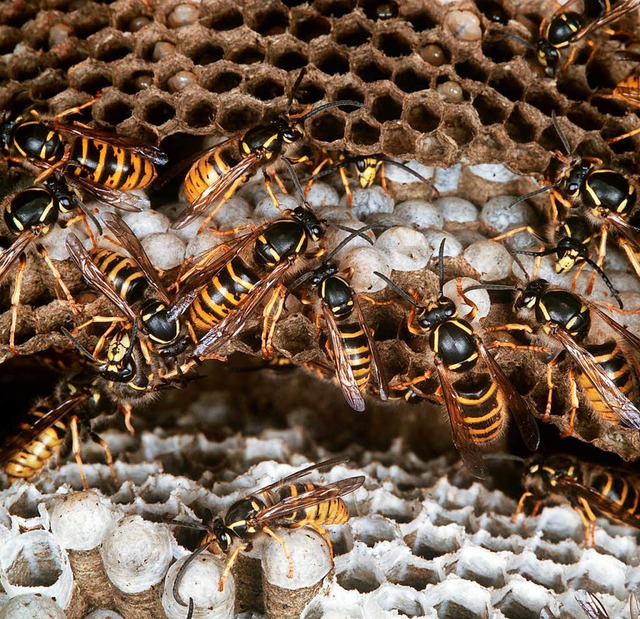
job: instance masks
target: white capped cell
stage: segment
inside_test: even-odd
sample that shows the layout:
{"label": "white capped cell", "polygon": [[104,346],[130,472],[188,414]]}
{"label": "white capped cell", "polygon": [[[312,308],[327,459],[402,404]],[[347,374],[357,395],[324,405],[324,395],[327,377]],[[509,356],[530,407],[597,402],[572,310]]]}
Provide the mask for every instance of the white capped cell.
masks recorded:
{"label": "white capped cell", "polygon": [[505,183],[517,180],[520,176],[512,172],[503,164],[478,164],[476,165],[469,166],[469,170],[475,175],[486,180],[498,183]]}
{"label": "white capped cell", "polygon": [[507,250],[500,243],[488,240],[475,242],[464,250],[464,257],[468,264],[476,270],[480,275],[481,281],[486,282],[496,281],[506,278],[511,274],[511,270],[513,259]]}
{"label": "white capped cell", "polygon": [[167,232],[171,224],[170,219],[165,215],[153,210],[145,210],[147,211],[129,213],[123,216],[123,220],[132,230],[137,237],[141,239],[154,233]]}
{"label": "white capped cell", "polygon": [[353,273],[350,282],[351,286],[356,292],[371,293],[384,289],[387,285],[383,280],[375,275],[374,270],[390,277],[391,272],[391,268],[385,254],[375,247],[356,247],[348,252],[346,256],[340,261],[340,269],[353,268]]}
{"label": "white capped cell", "polygon": [[438,209],[445,222],[450,223],[467,223],[477,221],[479,216],[478,211],[474,204],[465,199],[453,196],[448,196],[439,199],[434,202],[434,206]]}
{"label": "white capped cell", "polygon": [[455,191],[457,188],[459,183],[462,170],[462,164],[457,164],[448,168],[436,168],[435,179],[435,187],[441,194]]}
{"label": "white capped cell", "polygon": [[248,201],[238,196],[234,196],[224,202],[211,219],[209,225],[214,228],[222,230],[229,230],[237,227],[240,221],[252,218],[253,209]]}
{"label": "white capped cell", "polygon": [[157,268],[163,270],[168,270],[178,266],[184,262],[186,246],[185,242],[173,234],[168,232],[151,234],[142,240],[142,244],[152,264]]}
{"label": "white capped cell", "polygon": [[424,235],[420,232],[411,228],[400,226],[384,231],[377,239],[375,245],[385,256],[389,265],[393,270],[404,271],[415,271],[425,267],[431,256],[430,247]]}
{"label": "white capped cell", "polygon": [[[352,233],[333,226],[328,226],[325,235],[324,242],[328,253],[332,252],[337,246],[341,242],[351,235],[351,240],[335,255],[334,260],[339,262],[348,252],[357,247],[372,247],[371,243],[361,236],[352,236]],[[367,225],[362,222],[356,221],[344,220],[339,222],[334,222],[355,230],[357,230]],[[375,236],[373,230],[369,230],[362,233],[362,235],[375,242]]]}
{"label": "white capped cell", "polygon": [[58,605],[51,598],[41,594],[26,594],[13,597],[0,611],[0,619],[66,619],[66,615]]}
{"label": "white capped cell", "polygon": [[[394,210],[394,202],[392,197],[380,186],[375,185],[365,189],[360,188],[354,189],[351,211],[357,218],[366,220],[369,216],[379,213],[392,213]],[[346,196],[342,196],[340,204],[346,206]]]}
{"label": "white capped cell", "polygon": [[[192,561],[181,580],[178,592],[184,603],[188,604],[189,597],[193,598],[194,606],[193,619],[233,619],[235,602],[235,584],[233,576],[229,575],[225,580],[223,590],[219,591],[218,585],[226,564],[226,559],[211,555],[207,552],[203,552]],[[173,586],[179,570],[188,558],[184,556],[170,567],[165,580],[162,596],[162,606],[169,619],[182,619],[186,617],[187,606],[181,604],[173,595]]]}
{"label": "white capped cell", "polygon": [[[533,224],[537,218],[533,208],[525,201],[510,206],[517,197],[512,195],[502,195],[491,198],[483,207],[480,214],[480,219],[494,231],[496,235]],[[509,237],[504,241],[515,249],[527,249],[537,242],[535,238],[526,230]]]}
{"label": "white capped cell", "polygon": [[[471,306],[467,305],[458,291],[458,279],[463,291],[468,288],[481,282],[468,277],[462,277],[450,280],[445,283],[443,287],[443,294],[454,302],[457,306],[459,318],[467,318],[472,309]],[[488,315],[491,307],[490,295],[487,290],[480,289],[470,291],[464,294],[477,306],[477,313],[473,322],[478,322]]]}
{"label": "white capped cell", "polygon": [[55,498],[49,510],[50,514],[50,525],[53,534],[62,547],[71,550],[90,550],[98,546],[110,532],[120,514],[111,501],[95,490],[77,492]]}
{"label": "white capped cell", "polygon": [[444,27],[457,39],[464,42],[479,41],[482,37],[482,29],[479,17],[473,12],[466,10],[451,10],[446,13],[444,23]]}
{"label": "white capped cell", "polygon": [[444,222],[443,216],[436,206],[428,202],[422,200],[412,199],[398,204],[394,209],[393,214],[401,219],[404,225],[415,227],[420,230],[437,229],[442,229]]}
{"label": "white capped cell", "polygon": [[339,195],[336,189],[330,185],[321,181],[315,181],[311,186],[309,190],[306,194],[306,199],[310,206],[315,208],[323,206],[334,206],[339,204]]}
{"label": "white capped cell", "polygon": [[205,252],[213,248],[224,244],[228,242],[230,238],[211,230],[205,230],[194,237],[189,242],[185,250],[185,257],[190,258],[195,256],[199,256]]}
{"label": "white capped cell", "polygon": [[139,516],[130,516],[120,520],[105,540],[100,550],[106,572],[112,583],[125,593],[139,593],[148,589],[162,580],[173,558],[172,538],[166,526],[144,520]]}
{"label": "white capped cell", "polygon": [[[392,163],[385,161],[383,165],[385,178],[393,182],[405,184],[423,182],[409,171]],[[432,180],[435,172],[435,168],[422,164],[415,160],[409,160],[405,162],[401,162],[405,166],[419,174],[427,180]]]}
{"label": "white capped cell", "polygon": [[459,256],[463,249],[462,245],[454,235],[450,233],[438,230],[429,230],[424,233],[425,239],[426,239],[431,251],[431,256],[437,258],[439,254],[439,249],[443,239],[446,239],[444,250],[444,257],[454,257]]}
{"label": "white capped cell", "polygon": [[300,200],[291,195],[278,193],[275,194],[278,201],[278,206],[276,206],[270,196],[265,197],[259,202],[255,208],[253,216],[258,220],[263,219],[267,221],[272,221],[283,217],[285,211],[294,209],[300,206]]}

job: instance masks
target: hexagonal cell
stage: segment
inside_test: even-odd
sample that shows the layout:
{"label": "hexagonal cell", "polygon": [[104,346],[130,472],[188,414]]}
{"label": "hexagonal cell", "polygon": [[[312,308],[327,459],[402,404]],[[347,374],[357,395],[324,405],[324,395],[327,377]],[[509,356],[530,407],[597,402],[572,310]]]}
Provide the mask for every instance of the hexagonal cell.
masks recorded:
{"label": "hexagonal cell", "polygon": [[[580,102],[589,100],[591,92],[587,85],[580,80],[574,79],[564,76],[560,76],[556,83],[558,92],[564,95],[569,99]],[[598,99],[596,98],[593,103],[598,107]]]}
{"label": "hexagonal cell", "polygon": [[0,55],[8,54],[12,52],[17,44],[22,40],[22,34],[20,29],[5,25],[0,25]]}
{"label": "hexagonal cell", "polygon": [[249,128],[256,125],[259,121],[261,116],[260,110],[256,109],[255,104],[252,105],[248,103],[242,104],[239,103],[231,107],[226,107],[222,109],[218,117],[217,122],[225,133],[232,134],[245,131]]}
{"label": "hexagonal cell", "polygon": [[355,564],[352,562],[347,568],[336,575],[337,583],[344,589],[357,591],[361,593],[369,593],[377,589],[381,584],[373,569],[371,569],[362,562]]}
{"label": "hexagonal cell", "polygon": [[188,103],[185,107],[182,113],[182,117],[185,123],[190,127],[197,129],[211,126],[216,118],[217,112],[215,105],[206,99],[196,99]]}
{"label": "hexagonal cell", "polygon": [[524,100],[529,104],[543,112],[546,115],[550,117],[553,111],[558,115],[562,115],[564,110],[563,102],[559,99],[555,93],[544,90],[529,89],[526,94]]}
{"label": "hexagonal cell", "polygon": [[149,88],[154,84],[154,73],[150,70],[146,68],[139,68],[118,75],[118,83],[116,84],[122,92],[129,94],[133,94]]}
{"label": "hexagonal cell", "polygon": [[243,79],[242,74],[236,69],[232,69],[230,65],[226,68],[222,68],[219,63],[214,69],[208,69],[202,72],[199,79],[201,86],[210,92],[217,93],[223,93],[231,91],[240,85]]}
{"label": "hexagonal cell", "polygon": [[353,85],[346,85],[337,89],[334,94],[333,99],[336,100],[354,100],[362,103],[365,101],[365,97],[360,89]]}
{"label": "hexagonal cell", "polygon": [[371,32],[367,26],[359,20],[340,20],[334,27],[333,37],[336,42],[343,44],[350,48],[354,48],[366,44],[371,38]]}
{"label": "hexagonal cell", "polygon": [[111,97],[106,101],[101,101],[99,106],[98,104],[93,112],[95,118],[103,122],[116,126],[128,118],[130,118],[132,114],[132,107],[124,100],[120,97]]}
{"label": "hexagonal cell", "polygon": [[80,39],[85,40],[102,29],[109,25],[111,14],[108,6],[103,6],[93,3],[85,3],[80,9],[67,13],[67,19],[69,24],[72,28],[75,35]]}
{"label": "hexagonal cell", "polygon": [[434,107],[425,102],[426,103],[418,103],[409,108],[406,119],[411,128],[412,128],[423,133],[429,133],[435,130],[440,125],[441,119],[439,114]]}
{"label": "hexagonal cell", "polygon": [[43,73],[39,76],[35,78],[30,87],[30,94],[32,99],[42,101],[47,100],[64,91],[68,86],[65,75],[61,71],[49,70]]}
{"label": "hexagonal cell", "polygon": [[221,6],[217,6],[214,12],[209,15],[205,21],[209,28],[218,31],[225,31],[232,30],[239,27],[244,24],[242,13],[237,7],[231,4]]}
{"label": "hexagonal cell", "polygon": [[398,123],[394,123],[385,125],[382,137],[382,151],[386,154],[391,156],[398,155],[403,155],[414,152],[415,148],[415,135],[409,128],[405,127]]}
{"label": "hexagonal cell", "polygon": [[560,152],[564,152],[564,147],[555,127],[551,124],[542,131],[538,139],[539,144],[544,148],[549,151],[559,150]]}
{"label": "hexagonal cell", "polygon": [[419,72],[414,68],[410,66],[405,68],[399,68],[396,72],[392,79],[396,86],[405,92],[410,93],[429,89],[430,85],[430,76]]}
{"label": "hexagonal cell", "polygon": [[205,66],[213,64],[224,57],[224,49],[221,43],[214,39],[206,40],[193,40],[189,39],[181,45],[181,51],[197,65]]}
{"label": "hexagonal cell", "polygon": [[420,32],[434,29],[438,24],[438,20],[436,16],[429,11],[431,5],[427,4],[423,4],[421,9],[417,10],[412,10],[403,17],[410,23],[416,32]]}
{"label": "hexagonal cell", "polygon": [[516,102],[522,99],[524,91],[524,85],[510,72],[501,72],[499,73],[494,73],[489,80],[488,85],[494,89],[512,102]]}
{"label": "hexagonal cell", "polygon": [[316,140],[324,142],[332,142],[343,139],[345,130],[345,121],[333,113],[328,112],[312,119],[311,124],[310,135]]}
{"label": "hexagonal cell", "polygon": [[305,10],[293,10],[291,16],[291,31],[294,36],[304,42],[308,42],[321,37],[330,33],[332,26],[330,20],[311,11]]}
{"label": "hexagonal cell", "polygon": [[309,80],[302,83],[295,95],[295,99],[298,104],[308,105],[316,103],[325,98],[325,92],[320,81],[313,81]]}
{"label": "hexagonal cell", "polygon": [[176,112],[174,106],[167,100],[159,98],[156,98],[146,102],[142,111],[141,114],[142,119],[154,126],[160,126],[174,118]]}
{"label": "hexagonal cell", "polygon": [[227,55],[227,59],[238,64],[245,65],[258,63],[263,61],[265,56],[264,48],[257,42],[252,43],[248,42],[243,46],[239,47],[229,51]]}
{"label": "hexagonal cell", "polygon": [[289,21],[287,13],[285,9],[275,6],[270,6],[262,10],[247,11],[247,26],[263,36],[271,36],[281,34],[287,31],[289,25]]}
{"label": "hexagonal cell", "polygon": [[456,63],[454,66],[456,75],[461,78],[470,79],[475,81],[484,83],[487,81],[488,73],[485,67],[482,66],[476,62],[471,60],[464,60],[466,61]]}
{"label": "hexagonal cell", "polygon": [[515,57],[521,55],[520,51],[514,48],[514,43],[505,37],[485,35],[482,41],[482,51],[485,57],[496,63],[501,63],[510,62]]}
{"label": "hexagonal cell", "polygon": [[254,79],[247,83],[246,92],[256,98],[263,101],[270,101],[285,94],[285,89],[280,80],[270,77],[265,76]]}
{"label": "hexagonal cell", "polygon": [[112,84],[111,71],[109,67],[103,64],[97,64],[90,61],[75,66],[69,73],[69,82],[71,87],[88,93],[94,95]]}
{"label": "hexagonal cell", "polygon": [[349,72],[349,60],[347,54],[335,49],[327,49],[320,52],[313,61],[316,67],[328,75],[345,74]]}
{"label": "hexagonal cell", "polygon": [[340,17],[351,13],[356,8],[357,0],[316,0],[314,3],[314,7],[318,12],[327,17]]}
{"label": "hexagonal cell", "polygon": [[288,71],[292,71],[307,66],[308,62],[306,56],[301,51],[291,50],[284,51],[273,59],[272,64],[276,67]]}
{"label": "hexagonal cell", "polygon": [[517,143],[528,143],[535,139],[537,132],[537,127],[531,120],[531,115],[524,111],[520,105],[517,105],[510,114],[505,124],[505,128],[509,136]]}
{"label": "hexagonal cell", "polygon": [[391,68],[387,62],[373,58],[370,57],[360,60],[353,69],[353,72],[365,82],[370,83],[372,82],[388,80],[392,73]]}
{"label": "hexagonal cell", "polygon": [[373,44],[388,57],[398,57],[411,55],[413,52],[413,42],[408,32],[396,31],[387,31],[379,34]]}
{"label": "hexagonal cell", "polygon": [[497,123],[501,123],[506,119],[509,112],[509,108],[505,103],[500,101],[498,97],[494,94],[490,93],[484,94],[484,93],[475,97],[472,101],[472,105],[476,110],[482,124],[488,126]]}
{"label": "hexagonal cell", "polygon": [[365,145],[371,145],[377,143],[380,137],[380,129],[363,120],[360,120],[352,123],[348,138],[356,144]]}

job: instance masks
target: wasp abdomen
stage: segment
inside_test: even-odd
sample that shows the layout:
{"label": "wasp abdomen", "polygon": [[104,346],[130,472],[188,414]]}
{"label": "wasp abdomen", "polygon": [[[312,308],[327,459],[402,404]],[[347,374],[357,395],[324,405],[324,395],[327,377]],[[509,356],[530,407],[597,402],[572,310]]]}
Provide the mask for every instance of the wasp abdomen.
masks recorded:
{"label": "wasp abdomen", "polygon": [[132,259],[122,254],[106,249],[92,249],[89,253],[94,263],[110,282],[117,292],[119,296],[129,304],[132,304],[141,298],[148,285],[147,281],[144,274]]}
{"label": "wasp abdomen", "polygon": [[480,374],[470,379],[466,377],[452,384],[464,414],[463,419],[474,442],[479,444],[488,443],[496,439],[504,431],[507,421],[506,409],[496,382],[492,380],[488,374]]}
{"label": "wasp abdomen", "polygon": [[[294,529],[295,528],[304,526],[310,522],[320,525],[330,524],[345,524],[349,519],[349,514],[347,506],[341,498],[335,498],[304,509],[294,513],[286,518],[296,524],[291,525]],[[290,484],[279,490],[278,497],[280,501],[291,496],[295,497],[303,493],[311,492],[322,488],[323,486],[309,482],[303,483]]]}

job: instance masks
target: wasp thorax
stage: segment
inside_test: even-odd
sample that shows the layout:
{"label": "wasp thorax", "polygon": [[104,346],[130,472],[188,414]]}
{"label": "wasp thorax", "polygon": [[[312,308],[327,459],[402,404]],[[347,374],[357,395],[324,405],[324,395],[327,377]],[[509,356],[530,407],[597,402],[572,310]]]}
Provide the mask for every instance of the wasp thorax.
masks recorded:
{"label": "wasp thorax", "polygon": [[528,308],[530,309],[534,307],[542,294],[551,286],[547,280],[539,279],[529,283],[516,300],[515,305],[516,309]]}

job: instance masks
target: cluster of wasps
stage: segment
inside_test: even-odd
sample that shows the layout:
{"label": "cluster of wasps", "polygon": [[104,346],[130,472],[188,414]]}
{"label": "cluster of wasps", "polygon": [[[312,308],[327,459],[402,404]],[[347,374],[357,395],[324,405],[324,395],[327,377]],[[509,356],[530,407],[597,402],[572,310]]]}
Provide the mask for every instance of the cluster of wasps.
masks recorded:
{"label": "cluster of wasps", "polygon": [[[383,155],[322,157],[320,161],[286,157],[289,147],[304,140],[304,121],[332,107],[363,107],[357,101],[336,101],[292,114],[293,97],[305,74],[299,73],[284,113],[272,122],[249,129],[240,137],[226,140],[191,160],[183,182],[188,206],[173,224],[178,230],[202,218],[201,231],[239,188],[261,170],[273,202],[272,178],[284,188],[274,169],[282,162],[300,193],[299,205],[275,220],[237,234],[227,243],[186,262],[170,283],[154,268],[138,238],[116,211],[138,210],[134,191],[151,187],[169,162],[165,152],[71,120],[91,102],[53,117],[41,116],[32,107],[22,113],[5,112],[0,125],[0,148],[5,158],[38,173],[32,185],[4,199],[4,222],[16,239],[0,256],[0,278],[18,261],[13,293],[10,344],[14,351],[21,283],[30,249],[34,247],[46,262],[75,312],[81,310],[40,241],[67,214],[86,227],[91,240],[104,226],[124,251],[86,246],[73,232],[67,238],[67,250],[87,283],[116,306],[118,315],[91,319],[109,325],[90,349],[76,338],[85,325],[63,332],[82,360],[82,368],[62,380],[52,395],[12,424],[5,424],[0,435],[0,460],[10,481],[32,479],[54,455],[73,450],[86,487],[80,449],[82,432],[102,446],[117,482],[109,447],[96,432],[96,422],[121,410],[131,431],[131,410],[161,389],[182,386],[197,362],[216,357],[238,335],[250,316],[262,307],[261,347],[265,358],[274,359],[272,342],[288,296],[301,290],[316,299],[317,315],[326,332],[327,363],[310,364],[309,369],[338,383],[347,402],[355,411],[364,411],[366,395],[411,401],[434,399],[448,412],[454,443],[471,474],[481,479],[488,474],[483,451],[498,441],[512,416],[529,451],[538,449],[539,431],[531,402],[515,388],[491,350],[507,348],[546,356],[548,401],[541,420],[549,419],[553,408],[554,368],[568,365],[571,402],[571,429],[578,410],[578,391],[604,421],[640,430],[640,412],[637,407],[638,363],[631,351],[640,350],[640,339],[590,299],[532,276],[524,287],[482,285],[457,291],[472,310],[467,319],[459,317],[455,302],[444,294],[444,242],[438,256],[439,292],[429,300],[377,273],[390,287],[394,302],[408,309],[405,336],[423,342],[434,367],[418,375],[402,375],[388,381],[359,297],[333,259],[338,251],[370,228],[347,229],[347,237],[328,254],[322,245],[327,225],[306,202],[294,165],[312,163],[311,182],[338,169],[350,197],[345,169],[353,164],[360,187],[373,185],[387,160]],[[554,245],[528,255],[555,255],[557,273],[588,266],[604,280],[622,310],[622,301],[602,268],[611,232],[640,276],[640,230],[631,219],[638,196],[629,177],[589,159],[575,157],[555,115],[553,120],[566,152],[557,156],[564,168],[546,187],[521,197],[520,201],[550,190],[552,216],[559,226]],[[360,476],[325,485],[299,481],[308,473],[346,461],[338,457],[305,468],[236,502],[225,515],[203,523],[206,532],[197,553],[213,546],[226,553],[238,539],[219,586],[254,535],[265,533],[280,543],[290,562],[286,546],[273,528],[310,526],[326,537],[324,525],[345,523],[349,515],[342,497],[356,491],[366,481]],[[531,496],[539,503],[550,495],[565,495],[580,513],[592,543],[597,512],[640,528],[640,486],[634,476],[563,456],[525,461],[523,504]],[[582,13],[564,8],[542,25],[536,53],[548,76],[554,76],[564,48],[572,47],[568,63],[575,53],[575,43],[640,6],[640,0],[584,0]],[[478,329],[472,323],[478,310],[466,293],[477,288],[514,293],[513,310],[528,320]],[[613,338],[604,344],[589,342],[593,316],[609,325]],[[517,333],[530,341],[523,344],[511,339],[484,341],[487,332]],[[96,214],[83,203],[90,197],[117,210]],[[596,229],[600,239],[596,260],[589,253]],[[631,77],[623,94],[631,101]],[[621,85],[613,96],[623,97]]]}

